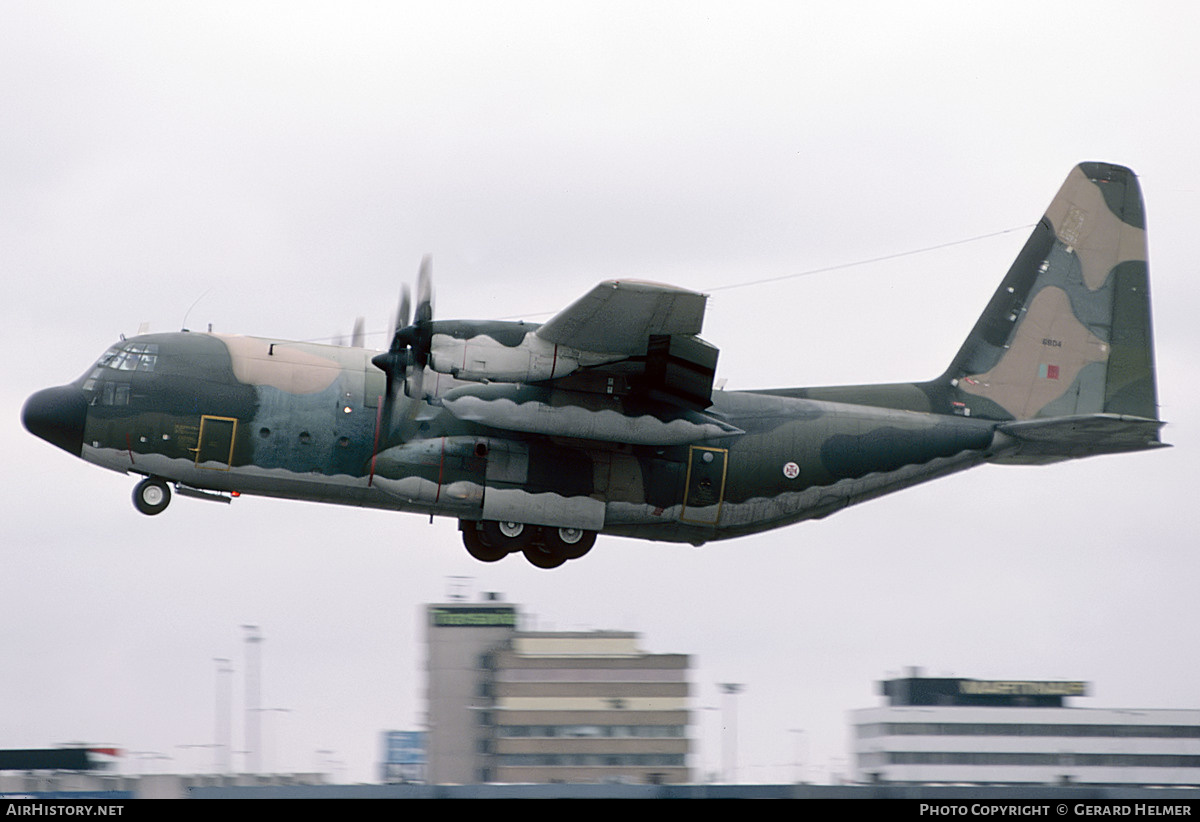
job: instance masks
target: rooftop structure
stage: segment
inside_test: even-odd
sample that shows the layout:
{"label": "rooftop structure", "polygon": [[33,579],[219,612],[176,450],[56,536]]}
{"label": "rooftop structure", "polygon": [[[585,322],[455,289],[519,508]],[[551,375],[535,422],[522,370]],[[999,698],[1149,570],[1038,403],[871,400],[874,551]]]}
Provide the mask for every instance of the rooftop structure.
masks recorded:
{"label": "rooftop structure", "polygon": [[1088,684],[1076,681],[989,680],[924,678],[914,669],[909,676],[880,683],[889,705],[851,712],[856,781],[916,784],[1058,784],[1200,786],[1200,710],[1126,709],[1083,708],[1066,705],[1066,698],[1087,696]]}

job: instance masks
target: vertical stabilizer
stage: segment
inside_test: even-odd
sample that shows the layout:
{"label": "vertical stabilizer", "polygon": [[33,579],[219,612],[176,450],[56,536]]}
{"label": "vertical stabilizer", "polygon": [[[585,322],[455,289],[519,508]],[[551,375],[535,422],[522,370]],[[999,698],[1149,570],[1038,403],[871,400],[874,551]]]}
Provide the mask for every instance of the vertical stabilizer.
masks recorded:
{"label": "vertical stabilizer", "polygon": [[1144,211],[1138,179],[1128,168],[1090,161],[1073,169],[945,374],[930,387],[951,406],[940,410],[990,419],[1020,421],[1108,413],[1157,421],[1158,415],[1150,311]]}

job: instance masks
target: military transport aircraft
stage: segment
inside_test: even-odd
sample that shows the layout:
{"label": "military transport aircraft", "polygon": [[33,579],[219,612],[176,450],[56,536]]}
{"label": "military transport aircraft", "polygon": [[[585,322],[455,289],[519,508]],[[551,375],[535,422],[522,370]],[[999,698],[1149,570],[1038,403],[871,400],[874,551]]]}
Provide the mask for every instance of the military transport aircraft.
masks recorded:
{"label": "military transport aircraft", "polygon": [[604,281],[546,323],[433,320],[428,259],[422,264],[414,316],[405,293],[388,351],[209,333],[148,334],[117,342],[77,381],[32,394],[22,410],[27,430],[91,463],[142,478],[132,494],[138,511],[154,516],[167,508],[172,493],[225,502],[244,493],[456,517],[468,552],[486,562],[520,551],[535,566],[549,569],[588,552],[599,533],[697,544],[749,534],[831,514],[846,506],[984,463],[1034,464],[1160,447],[1142,198],[1136,177],[1126,167],[1086,162],[1074,168],[945,373],[929,382],[731,392],[713,389],[717,349],[699,338],[707,296],[677,287],[630,280]]}

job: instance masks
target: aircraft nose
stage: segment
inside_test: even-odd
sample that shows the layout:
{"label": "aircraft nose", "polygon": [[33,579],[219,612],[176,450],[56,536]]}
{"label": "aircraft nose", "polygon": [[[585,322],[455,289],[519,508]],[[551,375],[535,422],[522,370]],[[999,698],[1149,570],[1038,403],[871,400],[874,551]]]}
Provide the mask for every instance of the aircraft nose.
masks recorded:
{"label": "aircraft nose", "polygon": [[22,421],[29,432],[77,456],[81,455],[87,408],[87,401],[81,389],[74,385],[66,385],[41,390],[30,396],[24,405],[22,412]]}

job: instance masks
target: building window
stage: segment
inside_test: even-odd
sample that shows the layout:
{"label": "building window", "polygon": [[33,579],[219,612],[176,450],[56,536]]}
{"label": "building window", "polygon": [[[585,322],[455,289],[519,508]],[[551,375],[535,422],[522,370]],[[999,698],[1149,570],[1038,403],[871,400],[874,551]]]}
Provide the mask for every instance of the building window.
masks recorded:
{"label": "building window", "polygon": [[859,738],[884,735],[897,736],[1028,736],[1051,737],[1109,737],[1132,738],[1200,738],[1200,726],[1132,725],[1042,724],[1026,723],[886,723],[859,726]]}

